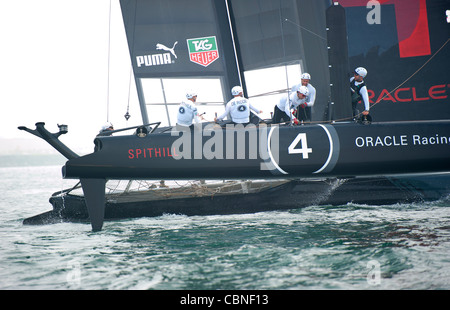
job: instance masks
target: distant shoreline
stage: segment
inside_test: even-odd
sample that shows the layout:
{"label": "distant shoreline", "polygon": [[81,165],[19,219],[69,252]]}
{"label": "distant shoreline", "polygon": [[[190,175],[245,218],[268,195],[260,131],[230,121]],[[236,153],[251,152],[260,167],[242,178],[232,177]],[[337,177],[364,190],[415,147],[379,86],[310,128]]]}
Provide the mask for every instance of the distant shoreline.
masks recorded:
{"label": "distant shoreline", "polygon": [[20,154],[14,155],[0,155],[0,168],[13,167],[24,167],[47,166],[60,166],[64,165],[67,160],[66,158],[59,154]]}

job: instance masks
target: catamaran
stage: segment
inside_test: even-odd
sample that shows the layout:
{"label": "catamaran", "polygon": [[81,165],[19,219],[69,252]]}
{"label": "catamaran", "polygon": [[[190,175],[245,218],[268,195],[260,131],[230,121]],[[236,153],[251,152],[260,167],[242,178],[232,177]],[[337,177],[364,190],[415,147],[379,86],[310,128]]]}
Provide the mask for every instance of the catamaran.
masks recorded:
{"label": "catamaran", "polygon": [[[68,159],[62,170],[63,178],[79,179],[81,186],[55,193],[50,199],[53,210],[24,220],[27,225],[56,221],[89,221],[94,231],[101,230],[105,219],[159,216],[168,213],[192,215],[229,214],[300,208],[311,205],[356,203],[381,204],[442,199],[450,193],[450,123],[448,66],[450,61],[449,24],[446,19],[446,0],[381,1],[343,0],[336,2],[325,0],[273,0],[267,1],[215,0],[120,0],[121,7],[142,115],[142,125],[113,131],[112,135],[96,136],[94,153],[79,156],[57,138],[68,131],[61,125],[58,133],[48,133],[43,122],[36,123],[36,129],[20,128],[47,141]],[[272,110],[280,95],[289,94],[292,86],[299,82],[301,72],[308,72],[318,93],[309,119],[297,125],[290,122],[279,124],[253,116],[254,122],[245,126],[210,122],[200,123],[194,130],[180,131],[170,122],[170,115],[176,115],[177,105],[169,98],[170,94],[184,92],[186,81],[214,89],[213,104],[200,104],[199,109],[213,114],[230,99],[230,89],[237,84],[243,87],[245,96],[257,103],[270,102]],[[371,104],[369,117],[353,117],[348,73],[363,65],[369,73],[366,79]],[[269,82],[264,93],[258,93],[258,85],[267,71]],[[148,107],[164,113],[151,113],[161,119],[149,119]],[[120,183],[125,185],[119,192],[110,191]],[[127,129],[129,134],[118,135]],[[161,121],[166,113],[167,122]]]}

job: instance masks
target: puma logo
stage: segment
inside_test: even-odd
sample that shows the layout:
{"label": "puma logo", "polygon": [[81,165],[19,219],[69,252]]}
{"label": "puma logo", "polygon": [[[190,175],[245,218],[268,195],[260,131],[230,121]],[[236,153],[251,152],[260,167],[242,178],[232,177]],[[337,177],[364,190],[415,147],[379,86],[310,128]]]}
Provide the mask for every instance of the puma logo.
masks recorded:
{"label": "puma logo", "polygon": [[169,48],[164,45],[159,43],[155,45],[157,50],[162,50],[170,52],[177,60],[177,55],[175,53],[174,49],[178,42],[179,41],[176,41],[173,46],[172,48]]}

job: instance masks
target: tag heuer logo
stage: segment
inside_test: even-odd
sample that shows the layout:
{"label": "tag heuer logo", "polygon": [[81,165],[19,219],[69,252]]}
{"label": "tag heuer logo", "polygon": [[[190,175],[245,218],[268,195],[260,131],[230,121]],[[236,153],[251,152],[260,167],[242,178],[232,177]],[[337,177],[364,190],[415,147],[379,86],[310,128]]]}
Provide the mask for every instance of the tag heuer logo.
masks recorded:
{"label": "tag heuer logo", "polygon": [[189,50],[190,61],[206,67],[219,58],[219,55],[217,45],[216,36],[211,36],[213,37],[208,37],[191,39],[187,39],[188,50]]}

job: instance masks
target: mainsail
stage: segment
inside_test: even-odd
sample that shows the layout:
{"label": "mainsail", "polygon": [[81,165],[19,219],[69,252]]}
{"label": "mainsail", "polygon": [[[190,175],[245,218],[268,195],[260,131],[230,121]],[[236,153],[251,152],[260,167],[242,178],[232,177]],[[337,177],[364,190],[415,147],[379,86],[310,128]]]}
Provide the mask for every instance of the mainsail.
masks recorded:
{"label": "mainsail", "polygon": [[187,90],[194,89],[198,94],[198,100],[202,105],[202,109],[212,121],[214,111],[219,113],[223,108],[224,102],[229,99],[229,90],[235,85],[240,85],[240,79],[237,68],[237,62],[225,2],[197,0],[191,1],[143,1],[137,0],[129,1],[123,0],[121,4],[125,26],[141,107],[151,106],[150,119],[144,119],[144,123],[159,121],[169,125],[175,125],[170,119],[176,116],[176,107],[184,97]]}
{"label": "mainsail", "polygon": [[[299,1],[289,0],[267,1],[222,1],[200,0],[190,1],[174,0],[162,1],[120,0],[141,106],[149,106],[152,111],[144,122],[161,121],[161,116],[166,114],[169,119],[176,115],[176,105],[183,96],[186,88],[200,88],[198,100],[205,104],[201,107],[211,121],[215,112],[222,112],[224,103],[231,99],[230,89],[236,85],[242,85],[246,96],[255,97],[255,102],[265,112],[264,117],[268,118],[279,95],[300,82],[300,72],[311,72],[318,95],[316,109],[316,118],[322,120],[329,97],[329,76],[327,63],[328,55],[326,43],[325,17],[324,12],[332,1]],[[165,110],[157,107],[164,105]],[[158,119],[152,117],[158,115]]]}
{"label": "mainsail", "polygon": [[388,0],[372,1],[380,4],[376,6],[368,6],[368,1],[362,0],[340,0],[339,3],[345,8],[347,19],[347,26],[349,46],[349,61],[351,69],[361,66],[365,67],[369,72],[367,80],[371,101],[373,118],[378,121],[422,120],[445,119],[450,119],[449,98],[450,88],[448,67],[450,56],[450,25],[446,19],[446,11],[449,7],[447,0]]}
{"label": "mainsail", "polygon": [[[348,109],[348,102],[335,102],[330,93],[330,84],[337,84],[336,80],[330,81],[329,56],[325,10],[334,3],[328,0],[282,0],[260,1],[225,0],[221,1],[205,0],[186,1],[180,0],[120,0],[132,62],[142,107],[151,106],[150,121],[161,121],[161,116],[165,114],[169,118],[176,114],[176,105],[183,96],[185,87],[199,87],[204,96],[198,96],[210,121],[214,112],[221,112],[222,105],[230,99],[230,89],[235,85],[242,85],[247,96],[252,97],[265,113],[267,119],[280,93],[299,83],[301,72],[309,72],[312,77],[311,82],[317,90],[317,99],[313,109],[312,120],[318,122],[334,118],[329,109],[331,103],[334,109]],[[447,63],[450,58],[449,27],[445,14],[447,0],[413,0],[409,1],[387,0],[368,2],[364,0],[340,0],[339,4],[345,8],[345,25],[348,36],[348,46],[342,45],[342,49],[348,49],[348,73],[340,78],[347,81],[356,67],[363,66],[370,72],[366,79],[372,107],[371,114],[374,120],[381,121],[449,119],[450,115],[448,104],[449,85]],[[348,116],[349,111],[339,112],[337,119]],[[161,104],[164,109],[156,109]]]}

